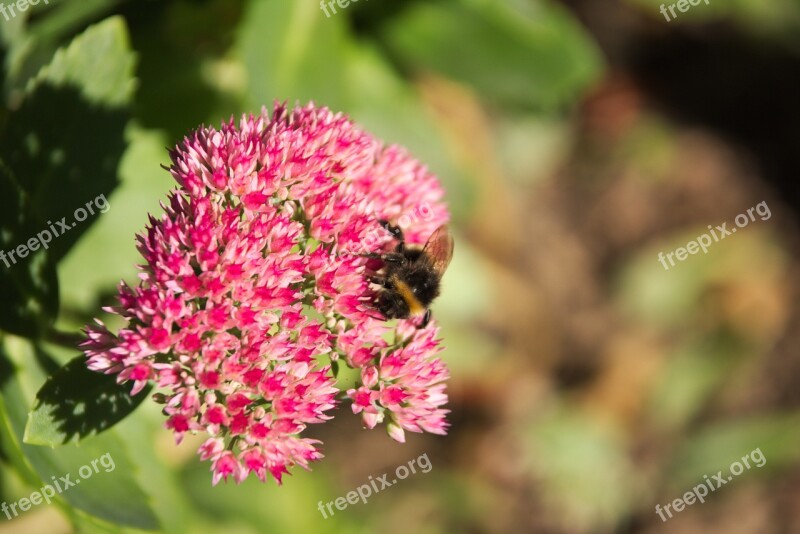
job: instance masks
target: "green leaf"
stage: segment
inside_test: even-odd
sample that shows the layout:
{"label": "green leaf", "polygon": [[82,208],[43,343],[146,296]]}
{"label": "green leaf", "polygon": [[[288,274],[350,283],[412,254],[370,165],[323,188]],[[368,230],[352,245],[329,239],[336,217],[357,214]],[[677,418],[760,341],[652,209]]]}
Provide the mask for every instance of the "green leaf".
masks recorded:
{"label": "green leaf", "polygon": [[346,38],[344,19],[340,17],[325,18],[318,4],[313,2],[274,2],[252,1],[247,5],[237,42],[237,48],[247,68],[249,75],[249,93],[253,106],[271,105],[274,100],[289,100],[291,104],[296,100],[302,103],[312,100],[337,110],[345,108],[345,79],[343,75],[343,48]]}
{"label": "green leaf", "polygon": [[127,132],[128,146],[120,164],[121,184],[109,199],[112,208],[100,218],[58,265],[58,274],[61,281],[61,301],[73,311],[86,310],[91,314],[84,319],[89,321],[101,304],[99,300],[102,295],[116,294],[115,285],[122,279],[134,279],[137,274],[136,264],[143,260],[137,249],[135,235],[148,223],[148,213],[159,213],[161,209],[159,204],[175,184],[174,179],[159,166],[170,162],[165,147],[167,141],[163,132],[145,130],[132,126]]}
{"label": "green leaf", "polygon": [[[274,485],[262,483],[252,476],[239,485],[225,484],[211,486],[207,467],[197,462],[189,464],[182,474],[182,485],[195,510],[201,510],[210,518],[223,524],[207,531],[218,532],[226,530],[223,526],[233,523],[240,526],[239,532],[286,533],[290,532],[322,534],[330,534],[346,532],[378,532],[382,531],[359,528],[353,515],[337,513],[324,519],[316,507],[318,502],[326,500],[334,490],[324,467],[315,467],[313,472],[298,469],[285,479],[279,491],[275,491]],[[307,512],[310,504],[313,512]]]}
{"label": "green leaf", "polygon": [[719,470],[727,472],[731,464],[759,448],[765,459],[764,470],[752,465],[748,471],[762,476],[770,474],[775,475],[783,472],[800,461],[800,451],[796,445],[800,439],[800,413],[796,412],[765,414],[718,423],[704,428],[688,439],[676,450],[670,466],[667,470],[667,486],[676,492],[683,488],[688,488],[703,481],[703,475],[711,476]]}
{"label": "green leaf", "polygon": [[37,229],[30,219],[27,198],[8,169],[0,161],[0,303],[0,329],[20,335],[31,337],[36,336],[50,325],[58,311],[58,284],[55,267],[51,254],[37,242],[37,250],[25,253],[26,258],[20,258],[16,248],[36,236]]}
{"label": "green leaf", "polygon": [[32,85],[34,89],[43,84],[51,84],[57,87],[71,86],[78,90],[89,102],[104,107],[124,107],[131,101],[135,87],[133,72],[135,62],[124,21],[121,17],[113,17],[89,28],[75,39],[66,48],[57,50],[51,62],[40,71]]}
{"label": "green leaf", "polygon": [[80,440],[108,429],[131,413],[147,396],[148,388],[131,397],[129,390],[131,385],[118,385],[114,376],[102,374],[88,369],[85,356],[78,356],[51,376],[37,394],[36,403],[28,418],[23,441],[30,444],[55,446]]}
{"label": "green leaf", "polygon": [[[134,105],[135,118],[141,126],[166,133],[167,144],[171,145],[185,136],[188,129],[200,124],[218,125],[220,120],[242,112],[240,98],[246,84],[247,74],[228,56],[243,6],[238,2],[227,0],[207,0],[201,6],[192,2],[154,2],[149,5],[147,17],[137,17],[136,23],[131,23],[131,38],[139,60],[137,75],[140,82]],[[166,154],[163,143],[158,147],[162,154]]]}
{"label": "green leaf", "polygon": [[735,239],[726,240],[712,245],[705,254],[697,254],[673,266],[663,259],[669,270],[665,270],[659,259],[660,255],[666,258],[668,254],[708,231],[705,224],[697,224],[673,233],[660,242],[643,249],[622,268],[617,283],[621,309],[630,317],[655,327],[692,331],[708,312],[697,304],[711,288],[731,284],[739,284],[742,279],[758,278],[778,282],[784,275],[789,263],[785,251],[781,250],[768,228],[751,227],[737,234]]}
{"label": "green leaf", "polygon": [[459,168],[457,162],[453,160],[435,122],[427,113],[418,95],[409,84],[398,75],[374,46],[350,41],[342,57],[347,59],[343,66],[346,78],[350,81],[348,88],[348,107],[343,109],[349,112],[355,121],[388,144],[398,143],[403,146],[439,176],[448,194],[448,202],[456,219],[468,213],[475,192],[473,183],[468,179],[469,169]]}
{"label": "green leaf", "polygon": [[[55,264],[91,224],[93,217],[86,212],[88,200],[96,217],[102,204],[98,200],[115,187],[117,166],[125,145],[122,134],[128,117],[124,109],[131,97],[133,60],[122,21],[118,18],[109,20],[87,30],[66,48],[58,51],[52,60],[29,85],[25,99],[20,107],[10,113],[5,131],[0,134],[0,154],[4,160],[0,170],[0,243],[3,252],[0,276],[0,298],[4,304],[0,317],[0,328],[19,335],[35,337],[51,324],[58,310],[58,290]],[[53,117],[58,117],[58,128],[53,127]]]}
{"label": "green leaf", "polygon": [[[290,105],[311,101],[347,113],[362,126],[386,142],[401,144],[438,174],[451,195],[450,202],[457,216],[465,211],[471,191],[448,153],[447,147],[412,86],[397,73],[375,45],[358,41],[346,27],[346,16],[339,15],[326,18],[318,4],[270,2],[250,2],[246,11],[236,47],[249,75],[248,99],[253,106],[271,105],[274,100],[288,100]],[[265,41],[264,34],[273,36]]]}
{"label": "green leaf", "polygon": [[[58,50],[52,60],[29,84],[22,104],[10,114],[5,130],[0,137],[0,155],[18,181],[18,185],[28,197],[29,216],[38,224],[38,231],[50,229],[56,232],[49,251],[55,261],[60,259],[90,226],[99,214],[99,199],[110,193],[117,184],[117,167],[125,147],[124,130],[128,120],[127,107],[132,97],[134,60],[123,21],[115,17],[91,27],[74,39],[68,47]],[[89,203],[94,214],[88,214]]]}
{"label": "green leaf", "polygon": [[124,0],[85,0],[81,2],[56,2],[52,0],[47,4],[40,0],[38,4],[12,18],[3,25],[0,33],[6,33],[6,27],[13,26],[7,32],[10,48],[7,64],[8,88],[13,98],[24,89],[29,79],[35,76],[50,61],[58,47],[68,44],[71,39],[92,23],[105,17]]}
{"label": "green leaf", "polygon": [[[167,449],[156,445],[166,437],[163,426],[164,416],[159,407],[153,403],[145,403],[134,417],[130,417],[122,424],[115,427],[112,431],[117,434],[125,441],[131,458],[138,468],[137,479],[145,483],[154,510],[162,523],[161,530],[173,534],[195,534],[202,531],[213,532],[209,527],[206,516],[201,515],[191,506],[185,485],[181,479],[181,473],[175,466],[171,439]],[[193,460],[188,463],[194,465],[200,462]],[[211,487],[207,480],[206,485]]]}
{"label": "green leaf", "polygon": [[[524,428],[525,453],[520,459],[522,469],[528,468],[536,480],[541,480],[548,491],[548,501],[566,517],[570,517],[576,531],[608,531],[621,518],[629,514],[636,490],[634,466],[626,453],[626,443],[612,428],[576,410],[564,408],[540,417]],[[614,486],[614,491],[607,491],[608,485]]]}
{"label": "green leaf", "polygon": [[721,331],[695,339],[688,340],[678,346],[666,364],[651,394],[649,410],[655,425],[670,428],[679,427],[688,423],[705,409],[715,393],[729,380],[734,370],[747,361],[747,356],[753,353],[744,342],[729,332]]}
{"label": "green leaf", "polygon": [[[68,444],[56,449],[25,444],[22,437],[28,414],[28,409],[45,378],[36,361],[37,355],[32,345],[22,339],[6,336],[0,351],[0,442],[12,465],[35,489],[69,474],[73,481],[80,479],[80,483],[57,493],[55,500],[67,514],[73,515],[70,506],[97,518],[123,526],[152,530],[159,529],[158,521],[149,504],[148,497],[141,489],[135,477],[137,469],[130,459],[126,444],[113,429],[81,442],[80,446]],[[90,477],[81,478],[80,471],[85,466],[92,466],[93,460],[97,468]]]}
{"label": "green leaf", "polygon": [[450,0],[439,2],[418,2],[398,16],[390,19],[382,35],[392,54],[408,69],[433,71],[471,85],[490,99],[502,103],[540,109],[548,109],[572,104],[600,72],[600,55],[582,29],[566,10],[548,1],[502,3],[485,0]]}

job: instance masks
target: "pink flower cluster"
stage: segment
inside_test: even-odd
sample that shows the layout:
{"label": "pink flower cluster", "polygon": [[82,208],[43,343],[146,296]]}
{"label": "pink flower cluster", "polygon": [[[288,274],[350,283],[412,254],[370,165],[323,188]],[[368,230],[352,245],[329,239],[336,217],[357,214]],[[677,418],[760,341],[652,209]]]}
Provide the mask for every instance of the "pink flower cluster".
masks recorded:
{"label": "pink flower cluster", "polygon": [[119,306],[105,309],[124,318],[128,324],[114,335],[100,321],[87,327],[88,340],[83,344],[90,368],[133,383],[132,395],[152,380],[161,391],[167,423],[178,441],[188,432],[209,435],[199,450],[200,458],[212,462],[213,484],[229,477],[240,483],[252,472],[263,482],[268,472],[279,482],[292,465],[304,466],[322,457],[318,441],[300,436],[307,424],[325,422],[342,392],[337,387],[334,369],[342,362],[360,371],[361,381],[345,393],[369,429],[384,420],[393,439],[404,441],[404,431],[446,433],[446,367],[436,355],[440,350],[435,322],[420,330],[409,322],[386,323],[372,306],[375,294],[365,275],[365,253],[389,250],[394,242],[377,221],[396,221],[424,204],[427,216],[404,229],[407,242],[420,244],[449,218],[437,179],[399,147],[383,145],[343,116],[312,105],[291,110],[277,104],[270,119],[269,113],[243,117],[238,127],[231,121],[219,129],[199,128],[172,151],[170,171],[180,187],[171,193],[160,218],[151,217],[147,230],[138,237],[138,248],[144,259],[138,286],[119,285]]}

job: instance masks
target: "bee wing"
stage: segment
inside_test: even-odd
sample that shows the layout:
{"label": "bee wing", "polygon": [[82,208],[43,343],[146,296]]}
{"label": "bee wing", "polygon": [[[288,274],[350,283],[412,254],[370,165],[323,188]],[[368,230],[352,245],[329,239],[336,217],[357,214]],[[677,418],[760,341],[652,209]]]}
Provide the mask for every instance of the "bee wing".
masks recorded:
{"label": "bee wing", "polygon": [[441,276],[446,270],[453,256],[454,244],[454,240],[447,225],[442,225],[432,234],[426,243],[423,250],[431,259],[435,270]]}

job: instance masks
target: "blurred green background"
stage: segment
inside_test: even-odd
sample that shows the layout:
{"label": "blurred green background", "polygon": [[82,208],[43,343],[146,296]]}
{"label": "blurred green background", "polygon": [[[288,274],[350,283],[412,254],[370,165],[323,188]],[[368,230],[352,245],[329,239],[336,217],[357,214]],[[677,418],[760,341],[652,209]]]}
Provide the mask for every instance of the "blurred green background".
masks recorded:
{"label": "blurred green background", "polygon": [[[0,112],[0,242],[6,250],[40,228],[31,214],[56,218],[104,192],[112,209],[74,229],[46,254],[34,255],[26,271],[2,269],[2,354],[0,370],[0,501],[15,502],[50,480],[110,451],[117,467],[10,521],[0,514],[0,533],[131,532],[146,529],[172,533],[363,532],[479,533],[800,532],[800,332],[798,238],[800,146],[800,4],[791,0],[710,0],[667,22],[654,0],[361,0],[327,15],[314,0],[52,0],[0,20],[3,102]],[[135,237],[172,186],[166,150],[194,128],[271,106],[274,100],[322,104],[347,113],[384,140],[405,145],[441,178],[448,193],[458,244],[442,296],[435,305],[453,377],[449,383],[452,430],[446,437],[413,434],[401,445],[379,430],[365,431],[345,403],[331,422],[308,430],[324,442],[325,458],[309,473],[298,469],[279,487],[270,481],[211,486],[207,463],[196,459],[197,438],[175,445],[157,405],[148,400],[115,428],[75,445],[51,449],[21,442],[27,414],[48,372],[78,354],[46,341],[41,324],[54,317],[60,330],[73,333],[111,302],[118,280],[136,281]],[[773,214],[666,271],[656,259],[764,200]],[[758,447],[766,457],[765,467],[752,469],[664,523],[654,511]],[[433,466],[325,520],[316,508],[425,453]]]}

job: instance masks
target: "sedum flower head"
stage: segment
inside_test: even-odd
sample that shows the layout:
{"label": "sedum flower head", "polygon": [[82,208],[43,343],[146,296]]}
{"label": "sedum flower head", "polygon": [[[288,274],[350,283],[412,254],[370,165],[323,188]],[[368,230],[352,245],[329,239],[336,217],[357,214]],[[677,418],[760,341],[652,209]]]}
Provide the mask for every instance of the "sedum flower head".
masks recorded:
{"label": "sedum flower head", "polygon": [[[170,194],[159,218],[151,217],[145,232],[138,236],[138,248],[144,259],[137,287],[119,284],[119,306],[105,309],[128,321],[115,335],[99,321],[89,326],[84,347],[90,369],[117,376],[118,383],[133,382],[132,395],[152,381],[163,391],[165,423],[179,442],[187,432],[208,435],[198,452],[201,459],[211,461],[212,483],[230,477],[241,483],[251,472],[264,482],[268,473],[279,482],[293,464],[305,467],[322,457],[318,440],[302,437],[307,424],[328,421],[339,397],[348,397],[368,429],[383,422],[392,438],[403,442],[404,431],[446,433],[446,367],[436,355],[441,350],[434,321],[420,330],[409,321],[385,322],[373,307],[375,293],[368,280],[365,254],[386,251],[393,246],[392,236],[379,225],[381,219],[400,223],[409,244],[422,244],[448,217],[439,180],[398,146],[386,146],[341,115],[312,105],[291,110],[277,104],[272,115],[244,116],[237,127],[232,120],[218,129],[201,127],[172,150],[170,172],[180,186]],[[360,371],[360,382],[344,393],[338,387],[333,369],[342,363]]]}

